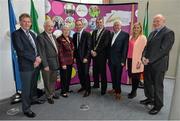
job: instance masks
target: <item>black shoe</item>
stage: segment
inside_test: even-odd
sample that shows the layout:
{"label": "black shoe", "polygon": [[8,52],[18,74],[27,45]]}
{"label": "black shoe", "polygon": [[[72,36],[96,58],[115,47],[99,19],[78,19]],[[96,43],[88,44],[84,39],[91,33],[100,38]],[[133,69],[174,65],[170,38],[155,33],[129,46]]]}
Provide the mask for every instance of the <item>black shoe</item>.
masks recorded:
{"label": "black shoe", "polygon": [[31,105],[38,104],[44,104],[46,102],[43,100],[37,100],[32,102],[31,101]]}
{"label": "black shoe", "polygon": [[73,90],[69,90],[66,92],[70,93],[73,93]]}
{"label": "black shoe", "polygon": [[83,96],[84,97],[88,97],[89,96],[91,92],[90,91],[86,91]]}
{"label": "black shoe", "polygon": [[69,96],[65,93],[62,93],[61,96],[67,98]]}
{"label": "black shoe", "polygon": [[54,104],[54,100],[52,98],[48,98],[47,100],[49,104]]}
{"label": "black shoe", "polygon": [[28,112],[24,112],[24,115],[31,118],[35,117],[36,115],[34,112],[30,111]]}
{"label": "black shoe", "polygon": [[132,92],[128,94],[128,98],[131,99],[137,96],[137,93],[136,92]]}
{"label": "black shoe", "polygon": [[101,94],[102,96],[106,94],[107,93],[103,91],[103,93],[101,90]]}
{"label": "black shoe", "polygon": [[59,96],[57,95],[53,95],[53,99],[59,99]]}
{"label": "black shoe", "polygon": [[78,93],[84,91],[85,89],[84,88],[81,88],[77,91]]}
{"label": "black shoe", "polygon": [[158,113],[160,113],[158,112],[162,109],[160,108],[158,109],[155,107],[149,111],[149,114],[154,115],[156,115]]}
{"label": "black shoe", "polygon": [[141,99],[140,104],[147,105],[153,102],[151,100],[147,98],[148,99],[142,100]]}

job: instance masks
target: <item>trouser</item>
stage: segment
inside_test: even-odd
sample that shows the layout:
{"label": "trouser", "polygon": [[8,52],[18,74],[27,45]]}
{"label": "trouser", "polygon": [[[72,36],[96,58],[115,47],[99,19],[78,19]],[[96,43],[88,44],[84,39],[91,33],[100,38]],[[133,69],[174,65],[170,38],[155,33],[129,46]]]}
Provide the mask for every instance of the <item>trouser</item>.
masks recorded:
{"label": "trouser", "polygon": [[57,70],[52,70],[48,71],[42,70],[42,75],[44,83],[44,87],[45,93],[47,98],[52,98],[52,97],[55,93],[55,83],[57,79]]}
{"label": "trouser", "polygon": [[122,69],[123,67],[121,65],[115,64],[110,63],[109,66],[110,64],[109,68],[110,67],[111,76],[113,88],[113,90],[114,88],[116,93],[121,93],[121,81]]}
{"label": "trouser", "polygon": [[163,105],[163,88],[164,90],[163,82],[165,74],[165,72],[158,69],[152,68],[152,66],[151,65],[147,65],[146,67],[145,65],[144,72],[144,89],[145,95],[146,97],[154,102],[155,107],[160,109]]}
{"label": "trouser", "polygon": [[78,73],[78,78],[79,76],[80,83],[82,87],[83,88],[87,91],[90,91],[91,87],[90,85],[90,81],[89,70],[90,62],[86,63],[83,63],[81,60],[77,59],[77,63]]}
{"label": "trouser", "polygon": [[107,82],[106,67],[106,58],[95,57],[94,59],[93,57],[93,72],[94,86],[99,87],[99,76],[101,79],[101,90],[102,92],[106,92],[107,86]]}
{"label": "trouser", "polygon": [[63,94],[69,91],[69,87],[71,79],[72,71],[72,65],[66,65],[67,67],[67,69],[61,69],[63,68],[60,69],[61,81],[61,94]]}
{"label": "trouser", "polygon": [[33,85],[37,85],[34,83],[37,83],[37,80],[35,78],[36,76],[35,69],[31,71],[26,71],[20,72],[21,79],[22,85],[22,108],[23,112],[27,112],[31,111],[30,106],[31,108],[32,95],[32,91]]}

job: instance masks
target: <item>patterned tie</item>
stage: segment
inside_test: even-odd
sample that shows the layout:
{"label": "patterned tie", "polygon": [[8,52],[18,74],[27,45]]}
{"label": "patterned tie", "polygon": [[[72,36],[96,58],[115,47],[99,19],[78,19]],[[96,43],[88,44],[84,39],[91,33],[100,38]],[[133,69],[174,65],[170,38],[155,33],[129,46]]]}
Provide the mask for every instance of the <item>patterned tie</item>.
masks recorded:
{"label": "patterned tie", "polygon": [[37,49],[34,41],[29,32],[30,31],[26,31],[26,36],[27,34],[28,39],[33,47],[35,51],[36,57],[37,55]]}
{"label": "patterned tie", "polygon": [[157,35],[158,31],[159,30],[155,30],[153,33],[153,37],[152,35],[153,38]]}
{"label": "patterned tie", "polygon": [[50,34],[49,36],[51,41],[53,44],[57,53],[58,53],[58,50],[54,39],[52,35]]}

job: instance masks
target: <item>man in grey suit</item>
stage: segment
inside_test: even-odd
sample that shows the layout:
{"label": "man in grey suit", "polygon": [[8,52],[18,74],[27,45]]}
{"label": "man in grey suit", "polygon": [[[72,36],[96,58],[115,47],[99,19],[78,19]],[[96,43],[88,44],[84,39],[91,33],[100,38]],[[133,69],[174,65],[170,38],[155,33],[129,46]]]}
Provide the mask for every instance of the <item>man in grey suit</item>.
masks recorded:
{"label": "man in grey suit", "polygon": [[156,114],[160,111],[163,106],[163,82],[165,74],[165,73],[168,69],[169,55],[169,53],[173,45],[175,37],[174,36],[174,32],[165,26],[165,18],[163,15],[159,14],[154,17],[153,22],[154,31],[151,32],[148,38],[148,42],[143,53],[143,55],[142,60],[145,66],[144,67],[144,86],[145,96],[148,98],[139,102],[142,104],[148,105],[149,104],[154,105],[154,106],[149,112],[149,114],[155,115]]}
{"label": "man in grey suit", "polygon": [[58,55],[58,51],[56,42],[56,38],[52,35],[54,25],[52,21],[48,20],[44,22],[44,30],[46,30],[39,35],[38,35],[37,39],[38,45],[40,52],[40,56],[42,59],[41,70],[42,68],[42,76],[44,81],[44,85],[45,93],[47,97],[48,103],[53,104],[54,104],[54,102],[53,98],[58,100],[59,96],[55,94],[55,82],[57,79],[57,74],[59,67]]}

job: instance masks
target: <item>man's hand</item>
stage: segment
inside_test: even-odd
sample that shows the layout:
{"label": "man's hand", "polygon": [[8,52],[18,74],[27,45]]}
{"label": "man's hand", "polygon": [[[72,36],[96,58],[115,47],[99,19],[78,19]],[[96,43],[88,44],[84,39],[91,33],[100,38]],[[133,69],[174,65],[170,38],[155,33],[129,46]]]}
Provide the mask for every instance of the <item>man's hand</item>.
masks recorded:
{"label": "man's hand", "polygon": [[91,50],[91,55],[94,57],[98,56],[97,55],[97,53],[93,50]]}
{"label": "man's hand", "polygon": [[40,65],[41,61],[41,60],[40,56],[37,56],[34,63],[34,68],[38,67]]}
{"label": "man's hand", "polygon": [[49,66],[48,66],[44,68],[45,71],[49,71],[49,69],[50,71]]}
{"label": "man's hand", "polygon": [[38,67],[40,63],[39,63],[35,61],[34,64],[34,68]]}
{"label": "man's hand", "polygon": [[85,57],[83,60],[83,63],[87,63],[88,61]]}
{"label": "man's hand", "polygon": [[35,61],[39,63],[41,63],[42,60],[41,60],[40,56],[37,56]]}
{"label": "man's hand", "polygon": [[67,67],[68,66],[64,65],[63,64],[62,69],[67,69]]}
{"label": "man's hand", "polygon": [[121,62],[121,66],[124,66],[126,64],[122,63]]}
{"label": "man's hand", "polygon": [[142,61],[144,65],[148,65],[149,61],[149,59],[148,59],[144,57],[143,56]]}

